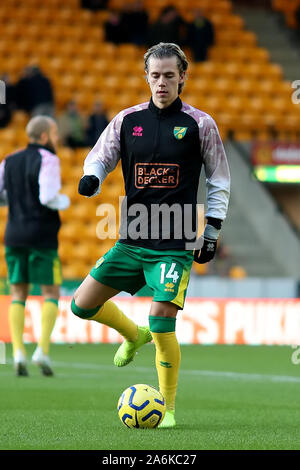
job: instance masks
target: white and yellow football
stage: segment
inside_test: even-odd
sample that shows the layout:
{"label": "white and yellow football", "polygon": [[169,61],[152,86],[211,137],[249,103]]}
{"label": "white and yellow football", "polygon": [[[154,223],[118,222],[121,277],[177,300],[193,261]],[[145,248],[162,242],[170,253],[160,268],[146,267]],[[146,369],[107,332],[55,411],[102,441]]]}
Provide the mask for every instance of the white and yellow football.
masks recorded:
{"label": "white and yellow football", "polygon": [[164,398],[160,392],[152,386],[145,384],[137,384],[129,387],[123,392],[118,401],[118,414],[123,424],[129,428],[153,428],[157,427],[164,417],[166,409],[166,406]]}

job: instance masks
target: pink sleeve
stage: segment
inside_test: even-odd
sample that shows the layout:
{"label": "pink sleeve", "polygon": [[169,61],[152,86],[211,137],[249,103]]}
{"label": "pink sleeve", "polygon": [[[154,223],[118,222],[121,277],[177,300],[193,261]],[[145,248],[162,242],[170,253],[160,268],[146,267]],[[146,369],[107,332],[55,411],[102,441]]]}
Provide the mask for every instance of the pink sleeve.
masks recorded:
{"label": "pink sleeve", "polygon": [[54,154],[50,152],[45,149],[39,149],[41,157],[41,165],[39,175],[39,197],[41,204],[46,205],[52,200],[56,197],[61,188],[60,165],[59,158]]}
{"label": "pink sleeve", "polygon": [[229,168],[225,151],[217,126],[213,118],[207,115],[207,118],[204,120],[202,128],[200,128],[200,136],[202,143],[203,159],[206,177],[207,197],[207,206],[206,217],[212,217],[224,220],[227,214],[230,194],[230,175]]}
{"label": "pink sleeve", "polygon": [[94,175],[98,177],[101,185],[107,174],[115,168],[120,158],[120,133],[123,120],[126,115],[146,108],[149,103],[147,102],[126,109],[117,114],[101,134],[97,142],[87,156],[84,163],[84,175]]}
{"label": "pink sleeve", "polygon": [[206,113],[184,103],[182,110],[195,119],[198,125],[199,130],[200,148],[203,160],[206,178],[207,200],[207,206],[206,217],[211,217],[218,218],[222,220],[226,218],[228,208],[230,192],[230,175],[229,168],[225,151],[217,126],[213,118]]}
{"label": "pink sleeve", "polygon": [[0,167],[0,192],[2,192],[4,188],[4,177],[5,163],[5,159],[1,162]]}

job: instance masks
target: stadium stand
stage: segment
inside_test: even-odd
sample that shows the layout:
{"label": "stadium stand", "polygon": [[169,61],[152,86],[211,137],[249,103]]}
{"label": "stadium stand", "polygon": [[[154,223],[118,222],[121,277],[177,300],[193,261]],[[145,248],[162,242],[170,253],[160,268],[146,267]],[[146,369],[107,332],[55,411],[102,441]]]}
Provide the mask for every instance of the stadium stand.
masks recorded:
{"label": "stadium stand", "polygon": [[[0,22],[2,33],[0,41],[0,70],[10,74],[13,80],[17,80],[23,68],[30,63],[38,63],[53,84],[57,112],[61,113],[70,99],[75,98],[82,113],[89,114],[95,99],[102,101],[110,119],[123,108],[149,99],[149,91],[144,79],[142,57],[144,48],[129,44],[115,45],[104,42],[103,25],[107,17],[107,10],[93,12],[81,9],[78,0],[64,0],[63,4],[58,0],[49,0],[42,5],[38,0],[28,0],[22,4],[17,0],[7,0],[0,8]],[[258,46],[256,34],[246,31],[241,17],[233,13],[232,1],[225,0],[173,0],[174,5],[185,20],[191,20],[192,8],[201,7],[205,16],[212,21],[216,34],[215,45],[209,50],[209,61],[202,63],[191,63],[187,85],[181,98],[212,115],[217,122],[222,138],[232,137],[237,140],[268,140],[275,137],[281,140],[296,141],[300,136],[300,109],[291,102],[291,84],[283,78],[282,68],[277,63],[271,63],[268,51]],[[89,149],[70,150],[62,147],[59,152],[62,164],[63,191],[71,197],[72,207],[62,215],[63,225],[60,235],[60,252],[62,257],[64,278],[84,277],[95,260],[103,254],[113,243],[113,239],[96,244],[96,209],[101,199],[90,200],[88,205],[77,193],[77,186],[82,170],[82,163]],[[16,111],[8,128],[0,130],[1,148],[1,158],[27,144],[24,129],[28,117],[24,112]],[[114,203],[118,209],[117,195],[122,194],[121,177],[121,167],[110,175],[103,189],[103,200]],[[273,7],[285,13],[289,25],[299,2],[274,0]],[[146,0],[145,5],[153,22],[163,7],[170,3],[166,0]],[[2,241],[6,209],[1,208],[0,236]],[[108,8],[122,8],[123,0],[111,0]],[[1,263],[0,276],[5,275],[4,263]],[[186,49],[187,56],[191,57],[190,51]],[[1,246],[0,257],[3,251]]]}

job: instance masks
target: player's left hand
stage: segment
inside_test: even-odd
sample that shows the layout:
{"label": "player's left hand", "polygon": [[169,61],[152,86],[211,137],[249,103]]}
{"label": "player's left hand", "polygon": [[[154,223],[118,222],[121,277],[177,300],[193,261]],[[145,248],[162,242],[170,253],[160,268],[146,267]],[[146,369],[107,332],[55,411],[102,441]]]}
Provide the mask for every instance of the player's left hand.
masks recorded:
{"label": "player's left hand", "polygon": [[204,242],[202,247],[201,250],[195,250],[194,253],[194,261],[200,264],[203,264],[208,262],[212,260],[213,259],[216,252],[217,244],[217,240],[210,239],[206,238],[204,238]]}

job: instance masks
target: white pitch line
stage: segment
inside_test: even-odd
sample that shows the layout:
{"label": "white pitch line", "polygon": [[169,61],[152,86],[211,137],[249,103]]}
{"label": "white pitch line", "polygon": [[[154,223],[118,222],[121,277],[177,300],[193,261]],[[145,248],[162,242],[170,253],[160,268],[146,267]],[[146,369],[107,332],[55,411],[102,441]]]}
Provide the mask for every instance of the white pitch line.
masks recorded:
{"label": "white pitch line", "polygon": [[[300,383],[300,377],[295,376],[277,375],[268,374],[246,373],[227,371],[199,370],[185,370],[180,370],[180,375],[192,375],[196,377],[206,377],[235,380],[256,381],[260,381],[280,383]],[[86,371],[90,370],[99,371],[105,370],[115,372],[119,369],[112,365],[98,364],[90,363],[72,362],[54,361],[52,363],[54,368],[62,368],[64,367],[72,369],[82,369]],[[146,367],[136,366],[133,364],[126,368],[127,373],[144,372],[156,374],[156,371],[154,367]],[[0,376],[8,375],[6,370],[5,373],[0,365]],[[97,377],[96,374],[83,374],[84,376]],[[8,364],[13,362],[11,360],[7,360]]]}
{"label": "white pitch line", "polygon": [[[180,375],[185,375],[204,376],[216,378],[224,378],[236,380],[261,381],[284,383],[300,383],[300,377],[294,376],[264,374],[248,373],[244,373],[225,371],[201,370],[185,370],[180,370]],[[67,367],[76,369],[105,370],[117,371],[117,367],[107,365],[99,364],[72,362],[53,362],[53,367]],[[134,366],[125,369],[129,372],[156,372],[154,367],[142,367],[132,365]]]}

